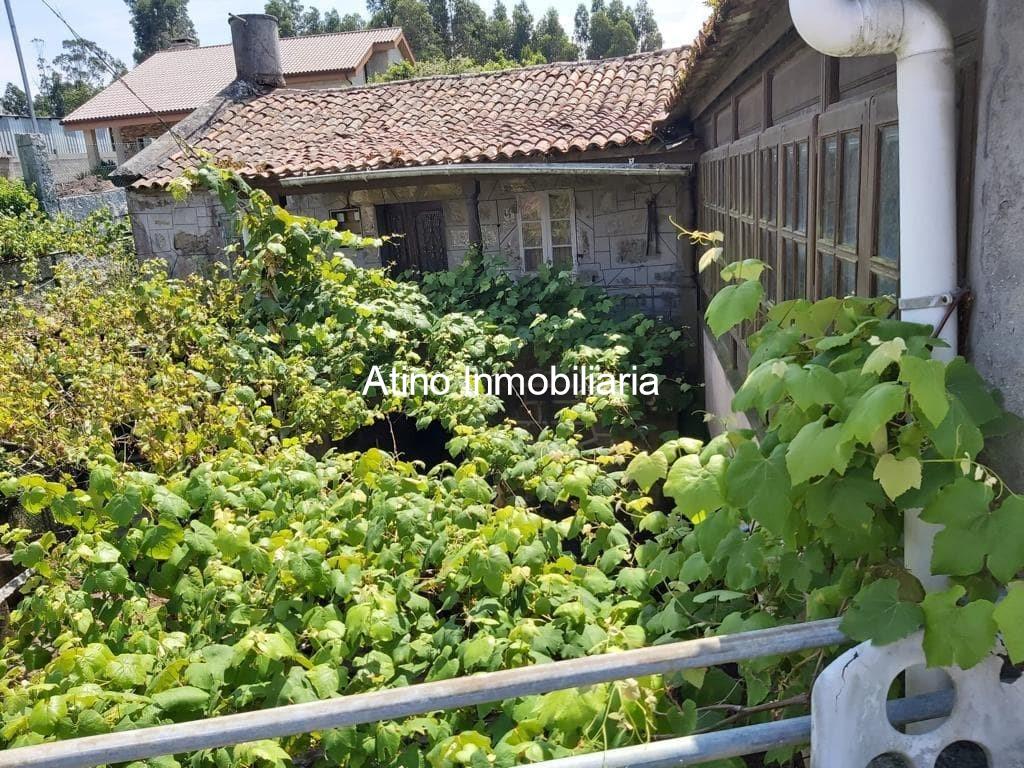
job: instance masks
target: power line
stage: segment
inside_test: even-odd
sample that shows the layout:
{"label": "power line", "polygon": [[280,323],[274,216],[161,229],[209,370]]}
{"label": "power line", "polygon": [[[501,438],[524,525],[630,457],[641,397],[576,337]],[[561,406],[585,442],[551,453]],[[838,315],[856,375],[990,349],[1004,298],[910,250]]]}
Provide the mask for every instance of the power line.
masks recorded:
{"label": "power line", "polygon": [[[121,74],[110,60],[110,55],[97,45],[81,36],[64,17],[48,0],[39,1],[64,24],[76,40],[84,44],[94,52],[101,63],[126,90],[153,116],[186,154],[190,153],[195,154],[194,148],[182,137],[174,131],[173,125],[166,122],[161,115],[146,102],[125,80],[125,74]],[[8,7],[10,13],[10,0],[4,0]]]}

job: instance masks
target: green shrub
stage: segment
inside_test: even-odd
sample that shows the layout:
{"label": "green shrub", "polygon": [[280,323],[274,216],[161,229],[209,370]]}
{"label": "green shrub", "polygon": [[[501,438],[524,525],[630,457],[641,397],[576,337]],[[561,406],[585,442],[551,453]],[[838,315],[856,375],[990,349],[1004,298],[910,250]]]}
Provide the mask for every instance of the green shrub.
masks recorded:
{"label": "green shrub", "polygon": [[38,201],[21,179],[10,179],[0,177],[0,215],[11,216],[17,216],[23,213],[38,210]]}

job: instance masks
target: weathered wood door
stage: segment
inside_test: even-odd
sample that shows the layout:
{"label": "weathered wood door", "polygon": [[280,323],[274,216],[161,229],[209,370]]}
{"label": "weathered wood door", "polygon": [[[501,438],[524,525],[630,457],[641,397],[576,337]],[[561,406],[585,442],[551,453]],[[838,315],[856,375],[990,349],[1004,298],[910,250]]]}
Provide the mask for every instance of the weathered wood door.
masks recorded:
{"label": "weathered wood door", "polygon": [[384,263],[392,263],[395,274],[412,269],[425,272],[446,270],[448,265],[444,221],[442,205],[437,202],[382,205],[379,210],[380,231],[382,235],[392,234],[401,236],[393,239],[383,250]]}

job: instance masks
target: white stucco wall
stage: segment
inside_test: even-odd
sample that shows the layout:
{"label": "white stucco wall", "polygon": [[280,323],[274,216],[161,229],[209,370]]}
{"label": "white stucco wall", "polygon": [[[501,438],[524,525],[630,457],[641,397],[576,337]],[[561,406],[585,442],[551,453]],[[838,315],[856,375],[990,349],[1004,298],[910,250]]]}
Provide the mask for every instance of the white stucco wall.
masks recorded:
{"label": "white stucco wall", "polygon": [[714,418],[708,421],[708,428],[712,435],[716,435],[728,429],[751,429],[751,424],[745,413],[734,413],[731,406],[735,393],[720,359],[716,353],[714,343],[705,330],[702,339],[705,385],[705,412]]}

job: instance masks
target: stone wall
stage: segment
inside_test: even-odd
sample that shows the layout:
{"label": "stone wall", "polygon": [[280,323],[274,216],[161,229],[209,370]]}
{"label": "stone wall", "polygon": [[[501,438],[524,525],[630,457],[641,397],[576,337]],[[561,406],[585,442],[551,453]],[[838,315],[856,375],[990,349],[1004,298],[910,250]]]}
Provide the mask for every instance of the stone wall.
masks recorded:
{"label": "stone wall", "polygon": [[[696,297],[690,248],[677,239],[670,217],[687,224],[689,180],[651,183],[622,176],[604,179],[538,176],[481,179],[478,205],[484,253],[503,259],[512,273],[522,270],[517,215],[519,195],[534,191],[571,189],[575,200],[577,271],[580,280],[603,287],[620,298],[623,313],[640,311],[695,327]],[[174,274],[187,274],[204,268],[204,262],[216,255],[224,243],[224,227],[219,206],[207,195],[195,195],[184,203],[174,203],[166,193],[129,193],[128,201],[140,257],[165,259]],[[378,232],[375,206],[408,202],[437,201],[443,205],[449,267],[454,268],[462,262],[472,239],[465,183],[442,183],[288,194],[286,204],[291,213],[327,219],[331,211],[358,207],[364,235],[390,234]],[[378,249],[365,249],[349,254],[358,265],[368,267],[382,266]],[[655,226],[649,231],[649,203],[653,209]]]}
{"label": "stone wall", "polygon": [[[578,277],[585,282],[604,286],[611,293],[621,297],[623,312],[637,311],[685,321],[690,300],[684,300],[689,249],[682,246],[668,217],[680,220],[680,209],[685,207],[688,181],[650,183],[621,176],[600,180],[565,177],[537,176],[533,177],[481,178],[478,204],[484,253],[502,259],[513,273],[522,270],[517,213],[519,195],[535,191],[572,189],[575,203]],[[470,226],[465,187],[460,183],[442,183],[360,190],[287,195],[288,209],[298,214],[327,219],[330,211],[350,207],[359,207],[365,235],[377,234],[375,205],[409,202],[439,201],[444,209],[447,254],[450,269],[461,264],[470,245]],[[648,202],[653,200],[657,227],[648,244]],[[367,253],[363,263],[376,266],[381,263],[377,254]]]}
{"label": "stone wall", "polygon": [[[482,181],[479,204],[482,240],[486,254],[503,258],[515,272],[521,268],[521,262],[517,212],[519,195],[533,191],[571,189],[574,195],[576,223],[576,271],[580,281],[605,287],[609,293],[621,297],[623,312],[637,311],[679,320],[687,314],[683,305],[687,253],[681,246],[669,217],[680,220],[681,196],[686,188],[683,182],[648,182],[622,175],[600,180],[537,176]],[[462,222],[453,225],[446,220],[454,247],[449,253],[450,262],[458,262],[468,241],[468,228],[464,232]],[[656,225],[648,232],[648,203],[653,203]]]}
{"label": "stone wall", "polygon": [[223,262],[222,250],[226,242],[228,229],[225,212],[216,199],[207,192],[198,192],[181,202],[177,202],[166,192],[144,192],[128,191],[127,206],[139,259],[161,259],[166,262],[170,273],[179,278],[196,272],[208,273],[214,263]]}
{"label": "stone wall", "polygon": [[60,212],[76,220],[80,220],[85,218],[94,211],[105,207],[110,209],[114,216],[119,217],[127,215],[127,203],[125,191],[121,189],[111,189],[105,191],[86,194],[58,197],[58,204]]}

